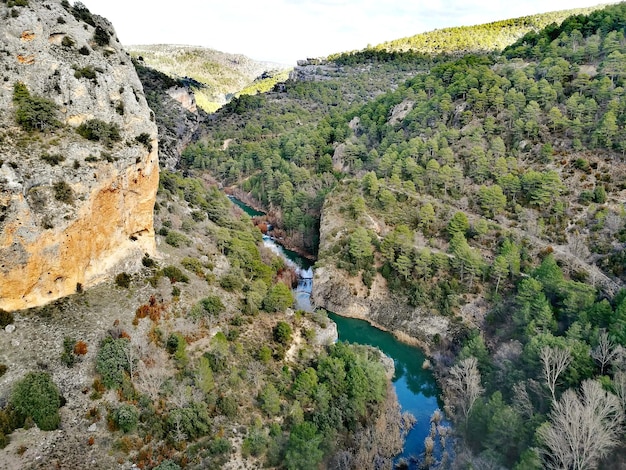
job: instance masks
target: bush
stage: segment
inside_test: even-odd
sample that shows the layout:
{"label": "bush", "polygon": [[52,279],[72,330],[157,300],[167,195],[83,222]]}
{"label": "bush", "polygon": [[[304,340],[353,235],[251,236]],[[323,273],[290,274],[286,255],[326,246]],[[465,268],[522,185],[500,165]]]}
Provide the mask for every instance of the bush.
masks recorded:
{"label": "bush", "polygon": [[11,394],[10,402],[17,412],[25,418],[31,418],[41,430],[47,431],[56,429],[60,422],[60,416],[58,411],[61,405],[61,399],[58,388],[51,378],[50,374],[42,372],[30,372],[23,379],[16,383]]}
{"label": "bush", "polygon": [[210,316],[214,316],[218,315],[224,311],[225,307],[219,296],[211,295],[200,301],[204,311]]}
{"label": "bush", "polygon": [[13,323],[14,321],[14,317],[13,313],[5,311],[1,309],[0,310],[0,328],[4,328],[8,325]]}
{"label": "bush", "polygon": [[[81,68],[75,67],[74,77],[78,79],[85,78],[93,81],[97,81],[97,74],[95,69],[91,66],[86,66]],[[84,45],[80,50],[81,54],[87,55],[89,54],[84,54]],[[88,53],[88,48],[87,51]]]}
{"label": "bush", "polygon": [[107,123],[99,119],[91,119],[78,126],[76,130],[78,134],[87,139],[93,141],[99,141],[109,146],[113,143],[121,140],[120,130],[118,125],[114,123]]}
{"label": "bush", "polygon": [[131,280],[131,276],[125,272],[123,272],[116,275],[115,280],[115,284],[120,287],[128,289],[130,286]]}
{"label": "bush", "polygon": [[138,409],[134,406],[129,404],[124,404],[117,408],[113,414],[113,418],[117,426],[125,433],[127,433],[133,430],[137,427],[139,417],[139,413]]}
{"label": "bush", "polygon": [[202,263],[198,259],[189,257],[184,257],[181,261],[182,266],[199,276],[204,278],[204,274]]}
{"label": "bush", "polygon": [[183,234],[179,232],[173,231],[169,231],[166,236],[165,241],[168,244],[174,247],[178,247],[182,245],[189,246],[191,241],[188,237]]}
{"label": "bush", "polygon": [[114,339],[109,337],[103,341],[96,357],[96,370],[102,377],[102,382],[106,388],[117,388],[122,384],[125,374],[129,369],[129,364],[126,354],[126,350],[128,346],[128,340],[124,338]]}
{"label": "bush", "polygon": [[145,253],[142,259],[142,265],[149,268],[154,267],[156,264],[156,262],[152,259],[148,253]]}
{"label": "bush", "polygon": [[[71,37],[66,35],[66,36],[63,37],[62,42],[62,46],[70,48],[68,47],[70,47],[74,46],[75,42]],[[62,19],[61,17],[58,18]]]}
{"label": "bush", "polygon": [[220,286],[224,289],[230,292],[239,291],[243,288],[243,281],[241,277],[235,274],[229,273],[220,278]]}
{"label": "bush", "polygon": [[64,181],[59,181],[53,185],[54,194],[55,198],[59,201],[68,204],[73,204],[74,200],[74,193],[72,189],[68,183]]}
{"label": "bush", "polygon": [[218,399],[217,406],[220,413],[221,414],[229,418],[233,418],[237,416],[238,410],[238,405],[236,400],[231,396],[225,395],[227,396],[222,396]]}
{"label": "bush", "polygon": [[51,165],[55,166],[64,161],[65,157],[61,155],[57,154],[51,155],[45,153],[41,155],[41,159],[50,164]]}
{"label": "bush", "polygon": [[94,40],[99,46],[103,47],[108,45],[110,41],[110,34],[100,26],[96,26],[94,34]]}
{"label": "bush", "polygon": [[135,139],[135,141],[145,146],[148,151],[151,152],[152,150],[151,136],[147,133],[140,133]]}
{"label": "bush", "polygon": [[168,266],[163,269],[163,275],[169,279],[171,283],[181,282],[188,283],[189,279],[178,267],[174,266]]}
{"label": "bush", "polygon": [[267,312],[279,311],[283,311],[292,306],[294,301],[292,293],[288,286],[281,282],[279,282],[269,290],[263,301],[263,307]]}
{"label": "bush", "polygon": [[166,420],[171,433],[175,433],[177,430],[181,430],[186,436],[190,440],[209,434],[210,430],[210,420],[205,403],[193,402],[182,408],[178,408],[172,411]]}
{"label": "bush", "polygon": [[273,329],[273,337],[275,341],[283,345],[288,345],[291,340],[292,330],[289,324],[281,320]]}
{"label": "bush", "polygon": [[81,1],[76,1],[70,11],[72,13],[76,20],[85,22],[90,25],[95,27],[96,25],[92,15],[85,5]]}
{"label": "bush", "polygon": [[66,366],[71,368],[75,363],[77,359],[74,353],[74,349],[77,341],[70,337],[65,337],[63,343],[63,351],[61,355],[61,362],[65,364]]}
{"label": "bush", "polygon": [[171,460],[164,460],[164,461],[154,468],[153,470],[180,470],[181,468],[180,466]]}
{"label": "bush", "polygon": [[18,124],[26,131],[32,131],[36,130],[43,131],[58,127],[60,124],[56,117],[58,112],[58,107],[53,101],[40,97],[31,95],[25,84],[21,82],[14,83],[13,101],[16,106],[16,119]]}

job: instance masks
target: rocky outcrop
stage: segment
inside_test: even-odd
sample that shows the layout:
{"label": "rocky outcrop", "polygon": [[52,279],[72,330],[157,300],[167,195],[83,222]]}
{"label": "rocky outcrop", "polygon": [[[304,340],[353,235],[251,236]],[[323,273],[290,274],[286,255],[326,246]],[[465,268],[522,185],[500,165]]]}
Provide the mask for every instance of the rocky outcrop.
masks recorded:
{"label": "rocky outcrop", "polygon": [[[73,8],[67,2],[30,0],[29,6],[8,8],[6,3],[0,3],[0,61],[3,79],[0,83],[0,257],[0,309],[13,310],[37,306],[95,284],[120,271],[132,271],[139,267],[143,253],[154,254],[155,246],[152,214],[158,183],[157,129],[143,93],[143,89],[128,55],[122,48],[110,23],[91,13],[78,2]],[[58,123],[42,132],[28,130],[17,125],[14,92],[16,83],[22,83],[33,97],[45,98],[53,103],[51,112]],[[76,131],[80,124],[91,124],[79,135]]]}
{"label": "rocky outcrop", "polygon": [[164,169],[173,170],[178,166],[182,152],[187,145],[193,141],[201,123],[206,119],[206,113],[198,108],[193,90],[182,81],[173,78],[147,66],[141,61],[135,61],[136,70],[145,90],[150,108],[154,111],[159,137],[159,155],[160,167]]}

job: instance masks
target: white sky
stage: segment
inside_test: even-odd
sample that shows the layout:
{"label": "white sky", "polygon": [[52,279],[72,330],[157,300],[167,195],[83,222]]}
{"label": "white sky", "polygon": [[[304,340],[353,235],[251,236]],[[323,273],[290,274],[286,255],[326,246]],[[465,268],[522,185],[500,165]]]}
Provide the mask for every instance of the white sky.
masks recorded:
{"label": "white sky", "polygon": [[265,60],[292,65],[299,59],[328,55],[332,53],[361,49],[387,41],[446,27],[477,24],[549,11],[597,5],[602,0],[534,0],[528,1],[494,0],[244,0],[82,0],[92,13],[107,17],[114,25],[121,42],[126,45],[153,44],[182,44],[203,46],[230,53],[241,53],[257,60]]}

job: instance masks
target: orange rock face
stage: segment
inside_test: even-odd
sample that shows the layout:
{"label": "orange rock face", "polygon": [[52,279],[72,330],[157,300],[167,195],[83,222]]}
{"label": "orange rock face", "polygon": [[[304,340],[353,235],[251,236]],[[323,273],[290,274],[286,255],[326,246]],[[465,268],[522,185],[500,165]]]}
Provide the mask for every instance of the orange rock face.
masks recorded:
{"label": "orange rock face", "polygon": [[[158,185],[157,127],[130,57],[123,49],[111,24],[95,14],[89,24],[75,17],[58,1],[48,2],[31,2],[31,6],[10,14],[5,3],[0,2],[0,50],[7,52],[0,57],[4,78],[0,83],[0,267],[0,309],[11,311],[39,306],[125,272],[131,273],[140,268],[143,253],[155,254],[153,211]],[[15,100],[14,90],[18,83],[27,89],[30,96],[44,98],[55,121],[40,132],[25,128],[16,116],[22,103]],[[76,128],[90,121],[99,129],[107,125],[119,137],[109,142],[85,138]]]}
{"label": "orange rock face", "polygon": [[31,230],[32,218],[27,205],[17,204],[25,208],[8,226],[5,226],[0,238],[0,308],[9,311],[33,307],[76,292],[78,284],[84,287],[89,287],[124,269],[135,270],[144,252],[153,255],[155,251],[153,223],[153,210],[158,184],[158,158],[156,148],[138,163],[120,172],[110,171],[102,177],[102,183],[91,192],[88,199],[78,209],[76,220],[58,230],[50,229],[35,233]]}

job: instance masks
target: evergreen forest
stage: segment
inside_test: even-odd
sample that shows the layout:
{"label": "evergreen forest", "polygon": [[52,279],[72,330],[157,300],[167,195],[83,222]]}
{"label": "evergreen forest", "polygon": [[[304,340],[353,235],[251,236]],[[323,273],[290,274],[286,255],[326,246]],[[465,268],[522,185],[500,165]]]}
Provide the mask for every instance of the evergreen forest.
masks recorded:
{"label": "evergreen forest", "polygon": [[[267,220],[288,245],[316,257],[318,266],[336,269],[368,290],[382,278],[389,294],[413,309],[449,319],[451,334],[421,337],[435,359],[447,406],[462,440],[458,460],[475,468],[618,468],[624,446],[626,311],[624,252],[626,233],[623,201],[626,142],[626,106],[623,98],[626,75],[626,5],[618,4],[571,15],[529,32],[500,51],[495,41],[473,51],[446,49],[388,45],[342,54],[302,66],[316,79],[288,81],[270,93],[236,98],[217,112],[201,139],[185,150],[180,166],[190,174],[209,174],[236,195],[267,211]],[[522,20],[489,25],[494,31]]]}

